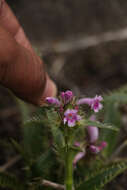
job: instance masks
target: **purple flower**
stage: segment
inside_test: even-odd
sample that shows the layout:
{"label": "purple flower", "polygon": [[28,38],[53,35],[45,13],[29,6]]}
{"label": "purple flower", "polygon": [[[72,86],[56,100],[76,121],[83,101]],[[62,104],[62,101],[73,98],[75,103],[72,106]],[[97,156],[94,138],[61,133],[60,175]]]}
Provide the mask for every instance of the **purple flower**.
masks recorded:
{"label": "purple flower", "polygon": [[63,101],[64,105],[65,104],[69,103],[72,99],[73,98],[73,94],[72,91],[68,90],[65,92],[61,92],[61,97]]}
{"label": "purple flower", "polygon": [[102,105],[100,102],[103,100],[102,96],[98,96],[96,95],[92,100],[91,105],[91,109],[93,109],[95,113],[96,112],[97,112],[102,109],[103,106]]}
{"label": "purple flower", "polygon": [[92,145],[91,144],[89,148],[91,152],[92,153],[97,154],[101,151],[107,146],[107,142],[103,141],[102,141],[99,146]]}
{"label": "purple flower", "polygon": [[71,127],[75,126],[76,125],[76,121],[77,121],[81,120],[81,116],[77,114],[77,110],[73,109],[67,109],[64,114],[65,118],[64,116],[64,125],[67,121],[68,126]]}
{"label": "purple flower", "polygon": [[90,145],[89,150],[90,148],[90,152],[94,154],[98,154],[100,151],[99,147],[94,145]]}
{"label": "purple flower", "polygon": [[47,97],[46,100],[47,103],[51,105],[58,106],[59,107],[61,103],[60,102],[57,98],[51,97]]}
{"label": "purple flower", "polygon": [[79,152],[75,157],[73,161],[73,166],[76,167],[77,162],[85,156],[85,152]]}
{"label": "purple flower", "polygon": [[[91,143],[92,143],[96,142],[99,136],[99,129],[97,127],[93,126],[88,126],[87,129],[89,137],[90,144]],[[96,119],[95,115],[92,115],[90,118],[91,121],[95,121]]]}
{"label": "purple flower", "polygon": [[92,107],[90,108],[94,110],[94,112],[98,112],[101,108],[102,109],[103,106],[102,105],[100,102],[103,100],[102,96],[97,96],[97,95],[93,98],[84,98],[80,99],[75,103],[78,105],[87,104]]}
{"label": "purple flower", "polygon": [[87,104],[90,106],[91,106],[91,104],[92,98],[80,98],[82,99],[77,100],[76,104],[78,105]]}
{"label": "purple flower", "polygon": [[99,147],[100,151],[102,150],[107,146],[107,142],[103,141],[102,141]]}

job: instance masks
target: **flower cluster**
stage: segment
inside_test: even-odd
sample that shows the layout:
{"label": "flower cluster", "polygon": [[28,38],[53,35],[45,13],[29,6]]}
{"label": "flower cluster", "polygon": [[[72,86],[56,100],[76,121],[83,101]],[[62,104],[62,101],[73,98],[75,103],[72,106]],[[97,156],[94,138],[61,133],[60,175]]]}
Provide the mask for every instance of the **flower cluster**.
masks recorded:
{"label": "flower cluster", "polygon": [[[73,94],[72,91],[69,90],[65,92],[61,92],[60,96],[58,99],[53,97],[48,97],[46,98],[46,102],[50,105],[54,106],[57,110],[61,116],[62,121],[64,126],[72,127],[76,126],[79,122],[79,121],[83,119],[81,115],[80,114],[80,107],[83,105],[88,105],[94,112],[95,113],[99,112],[102,108],[103,107],[101,103],[103,100],[104,99],[100,96],[97,96],[97,95],[93,98],[83,98],[76,100],[76,99]],[[104,149],[107,145],[107,143],[106,142],[102,142],[98,143],[99,134],[99,130],[97,127],[93,126],[87,126],[86,128],[88,136],[86,145],[84,146],[86,147],[82,147],[80,142],[75,142],[75,144],[74,145],[81,148],[81,150],[75,157],[73,163],[74,166],[76,166],[76,164],[81,158],[85,156],[87,152],[90,152],[92,154],[97,154]],[[96,119],[96,117],[94,113],[89,119],[93,121],[97,120]]]}
{"label": "flower cluster", "polygon": [[63,123],[68,125],[70,127],[74,127],[76,125],[77,121],[81,120],[81,116],[79,115],[78,114],[78,106],[84,104],[86,104],[90,106],[93,111],[94,109],[94,112],[98,112],[103,107],[101,103],[100,102],[104,99],[100,96],[97,96],[97,95],[93,98],[84,98],[80,99],[75,102],[75,107],[71,109],[69,108],[65,109],[67,110],[63,109],[68,106],[67,105],[71,103],[74,97],[73,93],[71,92],[73,91],[68,90],[65,92],[61,92],[60,97],[59,99],[52,97],[48,97],[46,98],[46,102],[50,105],[52,105],[56,107],[59,107],[63,112],[63,110],[65,111],[64,114]]}

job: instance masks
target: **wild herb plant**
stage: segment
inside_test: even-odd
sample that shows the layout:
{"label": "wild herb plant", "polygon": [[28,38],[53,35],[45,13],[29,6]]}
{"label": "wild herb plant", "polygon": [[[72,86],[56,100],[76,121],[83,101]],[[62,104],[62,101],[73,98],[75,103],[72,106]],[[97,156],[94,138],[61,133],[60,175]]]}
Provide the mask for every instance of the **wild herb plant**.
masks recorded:
{"label": "wild herb plant", "polygon": [[[127,103],[127,88],[125,87],[116,92],[111,93],[103,98],[100,96],[96,96],[93,98],[87,98],[77,99],[71,91],[62,92],[58,98],[48,97],[46,99],[47,104],[44,106],[39,108],[33,118],[25,121],[23,128],[23,140],[21,144],[19,144],[14,140],[12,140],[12,144],[22,157],[24,161],[24,166],[22,170],[25,179],[21,180],[14,175],[7,173],[0,173],[0,187],[7,187],[11,189],[29,189],[31,190],[48,189],[82,190],[101,190],[104,186],[118,175],[127,169],[127,159],[123,159],[115,160],[115,156],[120,152],[121,147],[127,143],[123,142],[122,146],[116,147],[119,131],[122,124],[119,106]],[[22,105],[21,105],[25,119],[27,114],[26,108]]]}

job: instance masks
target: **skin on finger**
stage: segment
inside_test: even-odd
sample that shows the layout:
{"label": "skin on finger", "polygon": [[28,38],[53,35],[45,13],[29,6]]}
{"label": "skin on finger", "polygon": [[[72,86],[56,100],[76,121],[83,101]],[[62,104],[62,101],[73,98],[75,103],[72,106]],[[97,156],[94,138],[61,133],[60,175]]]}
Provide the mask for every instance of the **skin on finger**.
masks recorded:
{"label": "skin on finger", "polygon": [[46,85],[43,93],[39,99],[38,100],[38,105],[40,105],[40,106],[44,104],[46,101],[45,102],[47,96],[48,97],[55,97],[57,94],[57,88],[54,82],[50,79],[48,75],[45,77],[47,78],[46,83]]}
{"label": "skin on finger", "polygon": [[4,26],[0,28],[0,80],[2,84],[8,88],[10,88],[15,94],[23,99],[28,101],[34,104],[38,104],[39,105],[43,103],[46,96],[54,96],[56,93],[56,88],[54,84],[49,78],[50,77],[46,77],[44,70],[44,66],[41,60],[35,53],[25,35],[16,18],[6,3],[4,3],[1,10],[0,21],[0,26]]}
{"label": "skin on finger", "polygon": [[13,37],[15,38],[18,43],[24,47],[30,50],[31,51],[33,51],[33,49],[23,30],[14,14],[5,1],[3,1],[0,11],[0,25],[4,27],[12,36]]}

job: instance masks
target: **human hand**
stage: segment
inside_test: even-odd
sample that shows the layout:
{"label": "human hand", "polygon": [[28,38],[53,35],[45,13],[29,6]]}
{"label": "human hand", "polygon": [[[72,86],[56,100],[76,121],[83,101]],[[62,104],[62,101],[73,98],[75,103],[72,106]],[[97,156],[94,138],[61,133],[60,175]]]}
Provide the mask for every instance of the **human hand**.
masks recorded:
{"label": "human hand", "polygon": [[6,87],[10,89],[19,97],[27,101],[37,105],[42,105],[45,99],[45,97],[50,96],[55,96],[56,94],[56,87],[55,85],[48,76],[44,69],[44,66],[41,60],[36,54],[33,49],[30,43],[25,35],[23,30],[16,18],[7,4],[4,0],[0,0],[0,83]]}

